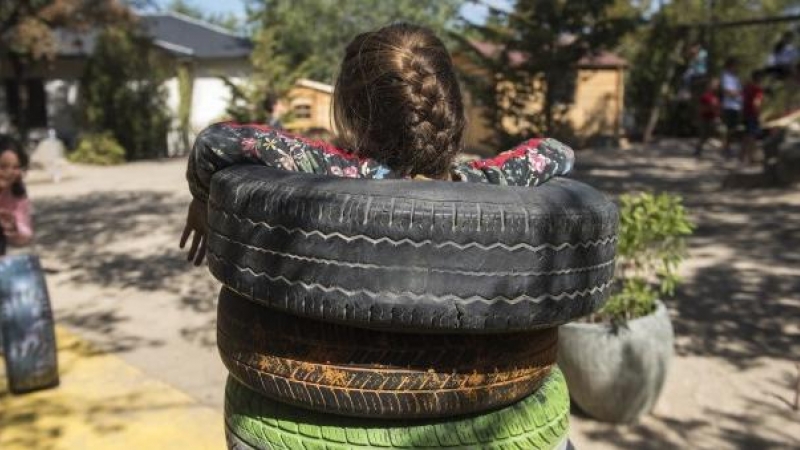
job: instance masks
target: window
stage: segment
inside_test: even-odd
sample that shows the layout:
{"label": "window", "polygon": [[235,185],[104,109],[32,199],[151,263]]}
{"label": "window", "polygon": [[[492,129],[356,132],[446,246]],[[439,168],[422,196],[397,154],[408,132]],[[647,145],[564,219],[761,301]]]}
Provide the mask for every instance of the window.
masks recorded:
{"label": "window", "polygon": [[571,70],[552,78],[550,87],[552,98],[555,104],[568,105],[572,105],[575,101],[575,95],[577,84],[577,71]]}
{"label": "window", "polygon": [[295,103],[293,107],[293,112],[294,118],[299,119],[311,119],[312,116],[311,111],[311,105],[308,103],[302,102],[304,103]]}
{"label": "window", "polygon": [[43,80],[39,79],[30,79],[23,82],[19,90],[15,89],[15,83],[11,80],[6,80],[5,84],[6,102],[7,111],[11,117],[14,124],[19,125],[20,102],[24,100],[27,105],[27,127],[32,128],[47,127],[46,97]]}

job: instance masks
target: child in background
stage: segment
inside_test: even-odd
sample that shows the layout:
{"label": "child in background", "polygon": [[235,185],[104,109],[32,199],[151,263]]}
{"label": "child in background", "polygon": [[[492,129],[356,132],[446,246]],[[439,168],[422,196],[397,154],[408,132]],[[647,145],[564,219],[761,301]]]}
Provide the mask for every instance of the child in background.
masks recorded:
{"label": "child in background", "polygon": [[739,128],[742,123],[742,111],[743,103],[741,82],[737,74],[739,64],[737,59],[732,56],[726,59],[720,81],[721,87],[721,95],[722,117],[726,130],[723,148],[723,154],[727,160],[734,156],[731,147],[733,141],[741,139],[741,134]]}
{"label": "child in background", "polygon": [[10,137],[5,135],[0,135],[0,231],[2,231],[2,242],[0,242],[0,255],[4,255],[6,251],[6,245],[19,246],[27,245],[32,240],[33,232],[30,211],[30,205],[22,178],[22,170],[27,167],[28,159],[20,144]]}
{"label": "child in background", "polygon": [[757,70],[752,73],[750,82],[743,88],[743,117],[745,128],[745,136],[742,145],[742,150],[740,153],[740,162],[746,166],[754,162],[756,147],[756,143],[761,131],[760,122],[761,109],[764,97],[764,90],[761,84],[763,77],[763,73]]}
{"label": "child in background", "polygon": [[704,144],[721,128],[720,109],[720,103],[718,95],[720,85],[718,78],[711,78],[708,82],[705,90],[699,99],[699,139],[695,151],[695,156],[700,157],[702,154]]}
{"label": "child in background", "polygon": [[466,122],[461,93],[450,55],[441,40],[430,29],[407,24],[395,24],[356,36],[347,47],[333,94],[334,118],[340,149],[326,143],[299,138],[266,126],[225,123],[212,125],[198,135],[189,158],[187,177],[193,196],[180,246],[184,247],[189,237],[194,234],[188,257],[198,266],[205,255],[206,205],[211,177],[215,172],[233,164],[250,163],[286,170],[368,179],[396,178],[449,180],[523,186],[534,186],[570,171],[575,156],[570,148],[552,139],[531,139],[492,159],[455,164],[455,158],[462,149]]}

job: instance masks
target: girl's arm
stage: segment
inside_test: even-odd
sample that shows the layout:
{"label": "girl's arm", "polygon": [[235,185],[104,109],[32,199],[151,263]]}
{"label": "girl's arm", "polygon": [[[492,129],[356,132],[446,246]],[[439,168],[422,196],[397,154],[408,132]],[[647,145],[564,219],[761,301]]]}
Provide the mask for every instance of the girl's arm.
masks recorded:
{"label": "girl's arm", "polygon": [[197,265],[201,264],[205,256],[207,240],[207,205],[211,178],[215,172],[236,164],[258,164],[283,170],[325,174],[359,178],[397,178],[386,166],[371,160],[359,158],[324,142],[307,140],[266,126],[229,123],[218,123],[207,128],[198,135],[189,157],[187,175],[190,190],[194,198],[189,207],[185,226],[180,241],[180,247],[184,248],[191,237],[191,242],[187,257]]}
{"label": "girl's arm", "polygon": [[243,125],[232,123],[218,123],[207,128],[198,135],[189,157],[187,174],[190,190],[195,198],[205,203],[207,200],[211,177],[215,172],[235,164],[258,164],[283,170],[334,175],[355,178],[398,178],[387,167],[372,160],[358,157],[324,142],[309,140],[261,125]]}
{"label": "girl's arm", "polygon": [[29,244],[33,237],[33,232],[30,203],[26,197],[15,202],[14,210],[6,210],[2,211],[2,218],[4,226],[4,233],[9,243],[14,246],[23,246]]}
{"label": "girl's arm", "polygon": [[574,153],[572,149],[564,144],[554,139],[547,138],[543,139],[532,139],[521,144],[515,148],[505,152],[493,158],[478,160],[460,164],[453,168],[454,179],[470,182],[481,182],[500,185],[521,186],[536,186],[555,176],[568,174],[574,164]]}
{"label": "girl's arm", "polygon": [[[229,166],[242,163],[259,164],[284,170],[371,179],[398,178],[396,174],[387,167],[372,160],[355,156],[324,142],[307,140],[266,126],[220,123],[208,127],[198,135],[189,158],[187,177],[191,191],[195,198],[206,203],[211,176],[217,171]],[[554,176],[567,174],[574,163],[574,154],[571,148],[553,139],[531,139],[511,150],[492,158],[460,164],[453,167],[454,180],[520,186],[533,186],[543,183]]]}
{"label": "girl's arm", "polygon": [[[386,166],[369,159],[360,158],[323,142],[303,139],[266,126],[222,123],[210,126],[198,135],[189,158],[187,174],[190,190],[194,197],[188,211],[186,224],[180,242],[181,249],[191,240],[188,259],[199,266],[205,255],[207,225],[206,220],[206,204],[208,200],[210,181],[215,172],[235,164],[250,163],[286,170],[370,179],[395,178],[400,177]],[[462,181],[521,186],[534,186],[542,183],[554,176],[566,174],[574,164],[574,154],[570,148],[552,139],[533,139],[494,158],[465,163],[453,167],[453,178]]]}

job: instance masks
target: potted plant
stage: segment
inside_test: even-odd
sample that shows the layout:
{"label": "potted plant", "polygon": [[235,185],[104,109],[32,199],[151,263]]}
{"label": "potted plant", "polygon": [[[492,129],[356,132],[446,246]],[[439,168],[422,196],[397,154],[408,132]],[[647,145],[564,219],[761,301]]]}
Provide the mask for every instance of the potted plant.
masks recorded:
{"label": "potted plant", "polygon": [[677,269],[685,255],[685,237],[693,232],[679,196],[666,194],[656,195],[645,193],[638,195],[623,195],[620,199],[620,222],[614,291],[604,307],[584,321],[567,324],[560,328],[558,363],[566,377],[572,399],[583,411],[599,420],[622,423],[634,422],[653,407],[664,384],[673,352],[673,331],[668,312],[661,299],[672,295],[679,280]]}

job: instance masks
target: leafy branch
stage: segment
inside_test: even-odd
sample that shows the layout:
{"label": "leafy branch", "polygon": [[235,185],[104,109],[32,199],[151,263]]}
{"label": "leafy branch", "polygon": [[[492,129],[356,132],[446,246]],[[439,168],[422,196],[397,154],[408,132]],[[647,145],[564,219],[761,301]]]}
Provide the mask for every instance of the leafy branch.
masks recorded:
{"label": "leafy branch", "polygon": [[620,197],[620,223],[617,253],[617,292],[613,294],[600,312],[600,317],[609,319],[614,323],[620,323],[654,312],[658,297],[672,296],[680,280],[678,269],[686,254],[685,237],[693,233],[693,226],[689,220],[680,196],[668,194],[653,195],[647,192],[637,195],[624,195]]}

